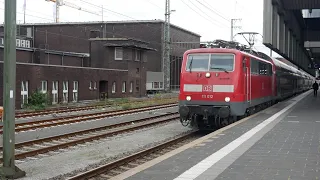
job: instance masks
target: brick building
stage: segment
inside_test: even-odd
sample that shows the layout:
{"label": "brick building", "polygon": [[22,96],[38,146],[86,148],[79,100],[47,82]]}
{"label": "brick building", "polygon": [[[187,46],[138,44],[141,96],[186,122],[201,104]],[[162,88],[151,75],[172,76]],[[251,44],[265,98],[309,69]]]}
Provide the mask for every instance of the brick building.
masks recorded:
{"label": "brick building", "polygon": [[[30,46],[37,48],[72,52],[89,53],[90,45],[88,38],[132,38],[142,40],[150,43],[150,48],[157,49],[157,51],[151,51],[147,52],[148,59],[146,63],[147,75],[147,89],[154,88],[152,89],[163,88],[162,58],[163,54],[163,37],[164,21],[160,20],[152,20],[148,21],[125,21],[91,22],[67,23],[56,23],[34,24],[21,24],[17,26],[17,32],[19,37],[30,39]],[[172,45],[171,56],[171,84],[175,87],[179,87],[180,72],[182,56],[185,51],[192,48],[198,48],[200,44],[200,35],[189,31],[174,25],[170,25],[171,29],[170,33]],[[195,42],[193,43],[183,43],[185,42]]]}
{"label": "brick building", "polygon": [[[49,99],[52,104],[73,102],[85,100],[99,99],[103,96],[112,97],[144,96],[146,93],[145,83],[146,79],[145,63],[147,58],[145,52],[154,49],[147,47],[147,43],[132,39],[99,39],[90,39],[90,53],[81,53],[57,51],[33,48],[17,48],[16,104],[16,108],[21,108],[22,104],[27,102],[28,97],[36,88],[40,89],[42,93],[47,93]],[[3,94],[3,46],[0,46],[0,94]],[[0,105],[4,99],[0,95]],[[122,53],[126,56],[121,57]],[[118,55],[115,54],[118,49]],[[139,51],[139,55],[135,54]]]}
{"label": "brick building", "polygon": [[[162,57],[163,51],[163,32],[164,22],[160,20],[152,21],[134,21],[74,23],[34,24],[21,24],[17,26],[17,84],[16,88],[17,98],[16,106],[18,109],[34,89],[39,88],[44,92],[47,92],[52,103],[63,103],[82,100],[88,100],[97,99],[105,94],[110,98],[115,97],[142,96],[146,95],[146,91],[151,89],[163,89]],[[182,56],[187,49],[199,47],[200,41],[200,36],[187,30],[171,25],[171,40],[172,44],[171,59],[171,83],[173,87],[179,85],[179,80]],[[3,45],[0,44],[0,70],[3,72]],[[0,73],[0,86],[3,86],[3,73]],[[0,26],[0,37],[3,37],[3,26]],[[2,98],[0,95],[0,104],[2,104]],[[0,88],[0,93],[2,94],[3,88]],[[185,42],[195,42],[193,43],[183,43]]]}

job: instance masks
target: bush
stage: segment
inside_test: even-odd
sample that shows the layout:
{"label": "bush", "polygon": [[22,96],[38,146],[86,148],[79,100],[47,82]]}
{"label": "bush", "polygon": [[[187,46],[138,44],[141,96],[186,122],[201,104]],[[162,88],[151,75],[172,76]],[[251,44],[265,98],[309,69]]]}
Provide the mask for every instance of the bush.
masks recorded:
{"label": "bush", "polygon": [[28,104],[26,104],[26,107],[37,110],[41,109],[45,109],[46,106],[48,102],[47,97],[47,95],[43,93],[42,93],[38,90],[34,91],[28,98]]}
{"label": "bush", "polygon": [[123,111],[124,110],[127,110],[132,108],[132,105],[128,104],[126,104],[122,106]]}

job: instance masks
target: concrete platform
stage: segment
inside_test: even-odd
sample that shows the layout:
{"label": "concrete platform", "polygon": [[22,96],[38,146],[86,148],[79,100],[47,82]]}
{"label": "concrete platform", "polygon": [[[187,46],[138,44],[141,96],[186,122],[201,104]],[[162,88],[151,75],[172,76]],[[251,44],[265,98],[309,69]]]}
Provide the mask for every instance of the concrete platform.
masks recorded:
{"label": "concrete platform", "polygon": [[262,179],[291,180],[299,179],[304,180],[320,179],[320,151],[319,147],[320,135],[320,97],[314,98],[311,90],[296,97],[278,104],[265,110],[205,136],[197,140],[144,164],[113,178],[113,180],[117,179],[138,180],[163,180],[167,179],[182,180],[189,180],[193,179],[200,180],[224,179],[241,180],[248,180],[246,179],[258,180]]}

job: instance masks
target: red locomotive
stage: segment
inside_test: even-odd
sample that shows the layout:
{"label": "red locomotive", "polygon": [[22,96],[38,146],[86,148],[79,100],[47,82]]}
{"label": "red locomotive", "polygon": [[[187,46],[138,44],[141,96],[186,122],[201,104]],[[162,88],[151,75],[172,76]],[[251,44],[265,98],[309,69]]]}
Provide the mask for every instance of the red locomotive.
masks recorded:
{"label": "red locomotive", "polygon": [[230,48],[230,45],[226,46],[226,41],[218,40],[215,42],[218,47],[212,48],[202,48],[189,50],[184,53],[181,70],[180,83],[179,109],[181,125],[195,127],[202,130],[206,129],[211,130],[223,127],[234,122],[239,119],[270,106],[279,101],[307,90],[311,89],[314,77],[304,72],[266,55],[260,52],[256,52],[236,44],[234,48]]}

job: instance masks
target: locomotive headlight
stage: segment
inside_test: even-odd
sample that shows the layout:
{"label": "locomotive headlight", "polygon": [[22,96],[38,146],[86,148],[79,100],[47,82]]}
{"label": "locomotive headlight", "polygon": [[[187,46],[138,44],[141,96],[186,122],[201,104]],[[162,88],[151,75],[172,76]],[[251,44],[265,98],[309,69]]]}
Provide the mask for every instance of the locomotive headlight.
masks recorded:
{"label": "locomotive headlight", "polygon": [[230,102],[230,97],[225,97],[225,102]]}
{"label": "locomotive headlight", "polygon": [[208,74],[207,72],[205,76],[208,78],[212,75],[208,72]]}
{"label": "locomotive headlight", "polygon": [[187,96],[186,99],[188,101],[192,100],[191,99],[191,96]]}

